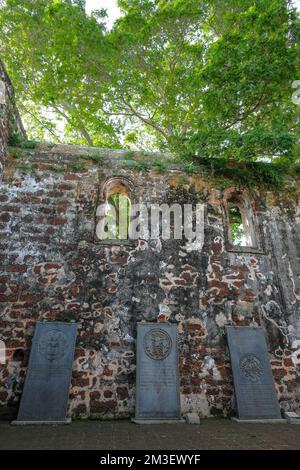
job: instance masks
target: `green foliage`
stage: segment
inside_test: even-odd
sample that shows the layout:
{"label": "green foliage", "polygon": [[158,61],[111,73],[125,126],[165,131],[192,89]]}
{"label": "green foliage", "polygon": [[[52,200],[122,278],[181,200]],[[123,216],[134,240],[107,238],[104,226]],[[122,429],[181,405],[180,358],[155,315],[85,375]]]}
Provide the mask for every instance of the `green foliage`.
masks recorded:
{"label": "green foliage", "polygon": [[148,164],[146,162],[142,161],[135,161],[134,164],[134,169],[142,173],[146,173],[148,169]]}
{"label": "green foliage", "polygon": [[239,207],[235,206],[231,206],[228,211],[229,215],[229,223],[231,238],[233,245],[238,246],[242,246],[245,239],[245,231],[244,227],[241,213]]}
{"label": "green foliage", "polygon": [[167,165],[165,161],[161,159],[157,159],[153,161],[152,166],[152,167],[160,173],[165,173],[167,170]]}
{"label": "green foliage", "polygon": [[178,184],[181,185],[185,185],[189,183],[189,179],[184,175],[180,175],[179,179],[178,180]]}
{"label": "green foliage", "polygon": [[131,150],[127,150],[124,155],[124,159],[127,160],[132,160],[135,154],[135,152]]}
{"label": "green foliage", "polygon": [[19,164],[21,165],[17,165],[17,168],[25,174],[30,174],[34,173],[34,166],[31,164]]}
{"label": "green foliage", "polygon": [[79,157],[82,159],[87,160],[91,160],[96,163],[102,163],[103,161],[103,156],[94,154],[81,154]]}
{"label": "green foliage", "polygon": [[51,171],[54,171],[56,173],[62,173],[64,172],[64,168],[60,165],[56,164],[51,166]]}
{"label": "green foliage", "polygon": [[8,141],[8,145],[11,146],[19,146],[22,141],[23,141],[23,137],[18,133],[12,133]]}
{"label": "green foliage", "polygon": [[26,149],[32,149],[36,148],[37,142],[33,140],[27,140],[22,137],[19,133],[13,133],[10,137],[7,144],[13,147],[18,147]]}
{"label": "green foliage", "polygon": [[10,154],[14,159],[18,159],[24,156],[23,155],[23,154],[21,150],[17,148],[14,148],[10,150]]}
{"label": "green foliage", "polygon": [[192,175],[195,171],[195,165],[193,161],[183,161],[183,164],[184,170],[188,175]]}
{"label": "green foliage", "polygon": [[280,188],[284,182],[286,174],[286,164],[275,164],[271,165],[270,163],[262,162],[240,162],[224,159],[210,159],[200,158],[196,160],[200,166],[204,167],[208,173],[217,179],[229,179],[230,185],[233,180],[238,185],[248,187],[250,188],[254,186],[263,186],[267,188],[274,187]]}
{"label": "green foliage", "polygon": [[[187,174],[192,174],[194,165],[200,164],[212,169],[215,175],[234,176],[237,180],[280,185],[284,176],[299,158],[300,108],[292,103],[292,82],[300,77],[300,15],[284,0],[118,0],[123,16],[118,19],[111,31],[106,31],[103,21],[105,14],[102,10],[92,15],[86,15],[83,1],[58,0],[7,0],[0,10],[0,43],[2,56],[15,86],[20,108],[31,136],[37,139],[50,137],[55,141],[119,148],[123,146],[139,149],[170,151],[184,160]],[[230,160],[249,163],[248,169],[243,165],[233,168],[228,164]]]}
{"label": "green foliage", "polygon": [[71,162],[73,163],[69,163],[65,166],[68,168],[73,170],[78,171],[84,168],[85,168],[86,164],[83,162]]}
{"label": "green foliage", "polygon": [[33,140],[24,140],[20,143],[20,147],[26,149],[32,149],[36,148],[37,144],[37,142]]}

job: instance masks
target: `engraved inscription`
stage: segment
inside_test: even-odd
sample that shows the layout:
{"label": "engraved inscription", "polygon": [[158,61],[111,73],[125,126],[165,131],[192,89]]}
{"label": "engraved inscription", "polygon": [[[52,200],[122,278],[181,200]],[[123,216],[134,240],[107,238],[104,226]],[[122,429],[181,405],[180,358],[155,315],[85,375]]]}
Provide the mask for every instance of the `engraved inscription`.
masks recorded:
{"label": "engraved inscription", "polygon": [[48,361],[52,362],[59,359],[63,358],[67,350],[67,338],[64,333],[58,330],[51,330],[44,334],[41,338],[38,345],[38,349],[41,355],[45,357]]}
{"label": "engraved inscription", "polygon": [[247,353],[249,354],[244,354],[240,360],[240,369],[242,374],[248,381],[256,383],[260,380],[263,374],[263,366],[260,360],[256,355]]}
{"label": "engraved inscription", "polygon": [[68,372],[68,368],[64,366],[54,366],[56,367],[50,366],[51,367],[41,365],[37,365],[32,367],[29,373],[29,375],[30,379],[35,380],[47,380],[51,374],[52,379],[54,377],[65,377]]}
{"label": "engraved inscription", "polygon": [[152,359],[159,360],[165,359],[170,353],[172,348],[172,342],[171,338],[168,333],[160,329],[156,328],[151,330],[145,334],[143,344],[145,353]]}
{"label": "engraved inscription", "polygon": [[246,384],[240,387],[239,394],[240,401],[243,408],[245,417],[247,415],[252,416],[254,407],[256,410],[256,415],[262,417],[268,417],[274,413],[274,405],[273,398],[270,393],[270,389],[269,385],[260,385],[253,393],[253,386],[250,384],[246,385]]}
{"label": "engraved inscription", "polygon": [[141,366],[143,368],[143,372],[142,377],[140,381],[140,385],[141,389],[149,389],[152,387],[173,387],[176,383],[177,378],[175,369],[169,368],[164,368],[166,367],[151,369],[147,368],[147,363],[142,363]]}
{"label": "engraved inscription", "polygon": [[268,350],[264,331],[262,327],[239,326],[241,327],[226,326],[226,330],[232,366],[238,418],[243,419],[280,419],[281,415],[276,393],[272,372],[269,360]]}

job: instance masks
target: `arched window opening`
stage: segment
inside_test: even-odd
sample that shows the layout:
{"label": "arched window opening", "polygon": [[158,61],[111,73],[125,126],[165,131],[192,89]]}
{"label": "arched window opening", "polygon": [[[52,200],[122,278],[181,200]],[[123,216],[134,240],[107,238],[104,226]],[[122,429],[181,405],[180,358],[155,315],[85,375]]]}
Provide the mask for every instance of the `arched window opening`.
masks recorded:
{"label": "arched window opening", "polygon": [[258,248],[257,239],[257,235],[255,232],[254,216],[250,202],[241,192],[235,192],[231,190],[226,199],[225,208],[226,206],[227,220],[228,241],[231,247],[236,248],[245,248],[249,247],[257,249]]}
{"label": "arched window opening", "polygon": [[107,211],[105,216],[104,225],[104,232],[106,235],[105,239],[115,239],[119,240],[128,238],[129,225],[130,213],[130,199],[125,195],[117,193],[113,193],[107,200],[107,204],[106,207]]}
{"label": "arched window opening", "polygon": [[229,205],[228,211],[229,219],[229,225],[230,235],[231,241],[234,246],[251,246],[251,239],[248,228],[247,220],[243,220],[242,212],[239,206],[235,205]]}
{"label": "arched window opening", "polygon": [[101,202],[97,210],[97,216],[96,237],[101,240],[124,240],[128,239],[129,233],[130,214],[131,204],[131,193],[128,182],[121,178],[112,178],[103,186]]}

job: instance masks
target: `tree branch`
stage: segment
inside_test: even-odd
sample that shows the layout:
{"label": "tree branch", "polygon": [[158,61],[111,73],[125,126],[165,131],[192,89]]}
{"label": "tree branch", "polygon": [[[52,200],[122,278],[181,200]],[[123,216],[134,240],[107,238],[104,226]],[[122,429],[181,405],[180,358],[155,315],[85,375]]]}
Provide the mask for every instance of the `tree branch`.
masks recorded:
{"label": "tree branch", "polygon": [[[88,132],[82,123],[83,122],[78,121],[78,129],[82,136],[87,142],[89,146],[94,146],[93,141],[90,136]],[[56,112],[63,117],[70,123],[70,117],[58,107],[54,104],[51,104],[51,106],[55,112]],[[70,106],[66,104],[62,105],[67,109],[70,109]]]}

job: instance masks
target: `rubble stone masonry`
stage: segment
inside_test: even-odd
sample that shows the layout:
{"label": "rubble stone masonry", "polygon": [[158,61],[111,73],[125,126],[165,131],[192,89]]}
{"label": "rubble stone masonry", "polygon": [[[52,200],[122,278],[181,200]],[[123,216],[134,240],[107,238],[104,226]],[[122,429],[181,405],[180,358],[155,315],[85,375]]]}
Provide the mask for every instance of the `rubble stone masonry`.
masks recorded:
{"label": "rubble stone masonry", "polygon": [[[187,176],[176,166],[169,163],[167,173],[161,174],[156,170],[139,171],[138,154],[129,158],[127,152],[40,144],[35,149],[23,150],[10,148],[10,156],[6,161],[0,195],[1,270],[0,275],[0,337],[7,345],[7,361],[0,371],[0,404],[4,410],[17,408],[22,390],[36,320],[55,320],[76,322],[79,328],[73,372],[69,415],[80,417],[122,418],[133,415],[135,403],[135,345],[137,321],[169,321],[178,324],[182,413],[199,412],[202,416],[231,415],[233,408],[232,376],[224,329],[225,325],[260,325],[265,328],[272,367],[281,406],[288,411],[299,408],[300,388],[299,364],[300,360],[299,314],[300,286],[300,228],[299,207],[296,200],[267,192],[243,193],[252,207],[258,247],[233,248],[227,241],[226,200],[228,194],[241,189],[215,187],[209,179],[199,175]],[[133,200],[145,203],[203,203],[205,207],[204,228],[205,237],[203,249],[190,251],[184,240],[141,240],[124,243],[95,240],[96,210],[102,196],[103,184],[114,177],[131,184]]]}
{"label": "rubble stone masonry", "polygon": [[26,138],[26,133],[20,118],[18,110],[15,104],[14,93],[14,89],[2,63],[0,59],[0,181],[2,176],[4,162],[7,154],[7,144],[14,134],[18,134],[22,138]]}
{"label": "rubble stone masonry", "polygon": [[[32,149],[10,148],[5,158],[9,133],[7,110],[3,104],[0,119],[0,151],[5,164],[0,189],[0,338],[7,346],[6,365],[0,365],[0,414],[16,414],[24,382],[35,324],[38,320],[77,322],[78,333],[68,414],[73,417],[123,418],[134,415],[135,399],[135,348],[137,321],[168,321],[177,324],[179,343],[181,404],[183,413],[198,412],[202,416],[231,416],[234,407],[232,376],[225,334],[225,325],[261,325],[265,329],[271,364],[281,407],[286,410],[298,410],[300,405],[300,339],[299,328],[300,280],[300,214],[297,196],[254,190],[250,192],[226,183],[217,183],[204,172],[189,176],[170,160],[165,173],[160,173],[152,163],[159,156],[83,147],[41,144]],[[200,249],[190,250],[185,240],[142,240],[122,242],[98,241],[95,236],[98,204],[103,202],[105,184],[115,179],[128,186],[132,202],[167,204],[204,204],[204,246]],[[257,243],[252,247],[233,247],[228,236],[227,201],[236,194],[247,202]],[[148,159],[148,171],[139,161]]]}

